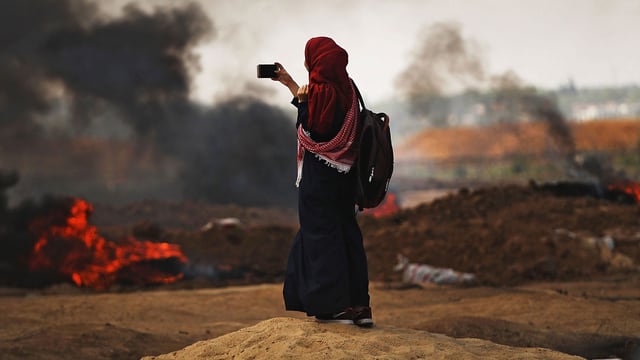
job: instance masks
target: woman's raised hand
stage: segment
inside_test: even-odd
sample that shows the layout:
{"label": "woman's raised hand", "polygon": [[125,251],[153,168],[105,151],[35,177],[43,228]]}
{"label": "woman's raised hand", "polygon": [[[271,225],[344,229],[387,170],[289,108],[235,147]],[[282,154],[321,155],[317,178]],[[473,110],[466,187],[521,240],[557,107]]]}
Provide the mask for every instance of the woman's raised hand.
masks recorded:
{"label": "woman's raised hand", "polygon": [[275,72],[277,76],[271,79],[274,81],[279,81],[284,85],[289,88],[293,96],[298,96],[299,87],[298,84],[294,81],[290,75],[282,65],[281,63],[275,62],[277,68]]}
{"label": "woman's raised hand", "polygon": [[287,83],[293,80],[281,63],[275,62],[275,64],[277,68],[275,72],[277,76],[273,78],[272,79],[272,80],[281,82],[285,85],[289,84]]}

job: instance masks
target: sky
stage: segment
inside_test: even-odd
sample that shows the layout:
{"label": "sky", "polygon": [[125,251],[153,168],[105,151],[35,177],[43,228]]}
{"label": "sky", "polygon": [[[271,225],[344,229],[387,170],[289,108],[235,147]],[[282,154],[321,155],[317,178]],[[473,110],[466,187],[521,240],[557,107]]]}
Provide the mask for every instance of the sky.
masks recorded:
{"label": "sky", "polygon": [[[200,102],[209,103],[233,93],[259,94],[269,102],[287,102],[291,95],[285,87],[268,79],[255,79],[256,64],[277,61],[283,64],[300,85],[306,82],[306,72],[303,65],[305,43],[312,36],[330,36],[349,53],[348,73],[356,80],[367,101],[383,101],[401,96],[401,85],[397,83],[398,75],[406,69],[420,43],[419,34],[436,23],[452,23],[457,25],[463,38],[476,44],[487,73],[498,75],[512,70],[527,84],[542,88],[555,88],[565,85],[571,80],[579,87],[609,86],[640,84],[640,49],[633,37],[640,33],[640,0],[626,0],[373,0],[275,1],[259,0],[198,0],[213,22],[215,33],[195,50],[200,58],[200,69],[194,79],[192,97]],[[168,0],[145,0],[145,6],[154,6],[162,3],[178,5],[188,1]],[[126,0],[110,0],[106,6],[116,10]]]}

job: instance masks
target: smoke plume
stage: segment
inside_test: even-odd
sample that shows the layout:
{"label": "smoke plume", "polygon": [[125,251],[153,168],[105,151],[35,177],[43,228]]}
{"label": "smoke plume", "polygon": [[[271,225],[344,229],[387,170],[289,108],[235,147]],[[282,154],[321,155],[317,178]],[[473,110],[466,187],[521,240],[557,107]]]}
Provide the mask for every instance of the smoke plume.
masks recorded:
{"label": "smoke plume", "polygon": [[485,65],[480,55],[480,47],[473,40],[464,38],[461,33],[459,25],[454,23],[437,23],[423,30],[418,37],[418,44],[406,69],[396,78],[396,84],[400,90],[409,100],[412,114],[421,117],[425,117],[431,125],[440,127],[451,125],[450,115],[455,109],[456,105],[455,100],[448,96],[451,92],[466,89],[480,84],[485,78]]}
{"label": "smoke plume", "polygon": [[421,97],[425,95],[442,95],[449,90],[455,90],[455,86],[469,87],[482,81],[485,77],[484,63],[479,55],[479,46],[472,40],[463,38],[460,30],[460,26],[454,23],[437,23],[426,29],[419,35],[418,46],[409,65],[398,77],[397,84],[409,98]]}
{"label": "smoke plume", "polygon": [[41,190],[69,195],[88,197],[91,201],[119,201],[150,197],[261,205],[293,205],[295,193],[291,178],[295,175],[295,133],[290,116],[254,98],[231,98],[212,107],[199,105],[189,100],[193,74],[198,70],[198,59],[193,50],[202,41],[216,38],[215,26],[197,3],[158,7],[147,11],[133,4],[127,5],[118,17],[104,15],[96,4],[83,0],[8,0],[4,5],[0,20],[0,167],[18,170],[22,179],[14,193],[19,197],[27,197]]}

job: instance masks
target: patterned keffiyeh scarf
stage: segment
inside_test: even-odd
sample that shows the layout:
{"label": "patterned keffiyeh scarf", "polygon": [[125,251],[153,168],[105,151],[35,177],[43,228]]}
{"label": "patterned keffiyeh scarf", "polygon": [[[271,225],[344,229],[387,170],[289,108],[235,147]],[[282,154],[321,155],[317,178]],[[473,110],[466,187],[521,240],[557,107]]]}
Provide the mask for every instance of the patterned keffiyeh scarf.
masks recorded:
{"label": "patterned keffiyeh scarf", "polygon": [[345,173],[349,172],[357,156],[356,138],[359,122],[359,106],[357,97],[352,82],[350,82],[352,103],[345,116],[344,122],[340,130],[334,138],[326,142],[316,142],[311,138],[309,133],[299,125],[297,130],[298,146],[297,157],[298,173],[296,183],[298,187],[302,176],[303,159],[306,150],[314,153],[316,157],[322,160],[328,165],[338,170]]}

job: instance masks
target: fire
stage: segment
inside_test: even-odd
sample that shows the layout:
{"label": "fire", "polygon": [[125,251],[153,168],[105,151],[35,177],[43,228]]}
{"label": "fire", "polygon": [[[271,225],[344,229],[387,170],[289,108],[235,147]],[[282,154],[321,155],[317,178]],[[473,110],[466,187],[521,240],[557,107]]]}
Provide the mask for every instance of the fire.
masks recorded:
{"label": "fire", "polygon": [[640,183],[629,181],[623,181],[625,182],[620,182],[609,185],[608,188],[610,190],[617,190],[622,191],[634,197],[636,202],[640,202]]}
{"label": "fire", "polygon": [[362,213],[372,215],[377,218],[391,215],[398,211],[400,208],[397,203],[397,199],[395,193],[391,192],[388,192],[385,198],[382,203],[378,206],[371,209],[367,209]]}
{"label": "fire", "polygon": [[56,271],[64,276],[68,276],[76,285],[100,289],[105,289],[114,284],[124,274],[135,272],[136,281],[146,284],[175,282],[183,277],[183,273],[167,274],[163,271],[144,265],[150,261],[174,259],[186,264],[187,259],[178,245],[166,243],[156,243],[149,241],[140,241],[132,237],[128,237],[126,244],[117,244],[107,240],[98,234],[97,228],[89,223],[88,219],[94,207],[83,199],[72,199],[71,208],[65,208],[63,213],[53,213],[36,219],[30,223],[30,229],[38,238],[28,260],[28,265],[31,271]]}

